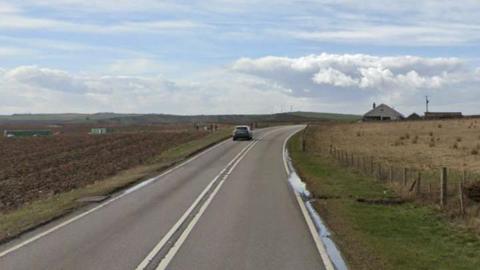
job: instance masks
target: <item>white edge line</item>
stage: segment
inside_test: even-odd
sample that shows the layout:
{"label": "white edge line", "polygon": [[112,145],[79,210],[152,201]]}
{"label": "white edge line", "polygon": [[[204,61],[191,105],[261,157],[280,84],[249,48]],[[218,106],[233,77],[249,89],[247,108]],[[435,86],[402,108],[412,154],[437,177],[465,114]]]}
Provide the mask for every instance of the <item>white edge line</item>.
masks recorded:
{"label": "white edge line", "polygon": [[[302,199],[299,194],[296,190],[292,188],[292,190],[294,193],[310,232],[316,245],[317,249],[320,254],[326,270],[336,270],[330,258],[322,241],[321,240],[313,222],[306,208]],[[288,177],[291,173],[288,167],[287,159],[286,152],[287,154],[286,147],[287,143],[289,139],[297,133],[303,129],[299,129],[291,134],[285,139],[283,147],[283,159],[286,172]]]}
{"label": "white edge line", "polygon": [[[128,193],[123,193],[89,210],[71,218],[51,228],[28,239],[0,253],[0,258],[1,258],[16,250],[25,246],[55,231],[69,224],[86,216],[95,211],[100,209],[113,202],[131,193],[132,192],[126,192]],[[208,148],[187,160],[171,168],[159,175],[155,177],[141,182],[137,185],[142,185],[138,190],[159,179],[175,170],[184,166],[188,164],[202,156],[207,153],[223,145],[229,141],[227,138],[226,140]],[[148,182],[147,185],[142,182]]]}
{"label": "white edge line", "polygon": [[245,147],[233,158],[207,186],[196,199],[193,204],[189,207],[181,217],[153,249],[149,253],[144,259],[136,268],[138,270],[145,269],[151,261],[156,255],[163,247],[171,237],[178,229],[196,207],[218,179],[233,162],[246,151],[246,149],[253,145],[253,141]]}
{"label": "white edge line", "polygon": [[[255,141],[242,155],[241,157],[237,159],[235,163],[230,168],[209,197],[192,220],[188,225],[174,245],[169,251],[164,258],[157,267],[156,270],[165,270],[178,251],[181,247],[188,236],[215,196],[225,181],[231,173],[236,167],[239,163],[247,154],[259,141]],[[268,134],[266,134],[262,137],[264,137]]]}

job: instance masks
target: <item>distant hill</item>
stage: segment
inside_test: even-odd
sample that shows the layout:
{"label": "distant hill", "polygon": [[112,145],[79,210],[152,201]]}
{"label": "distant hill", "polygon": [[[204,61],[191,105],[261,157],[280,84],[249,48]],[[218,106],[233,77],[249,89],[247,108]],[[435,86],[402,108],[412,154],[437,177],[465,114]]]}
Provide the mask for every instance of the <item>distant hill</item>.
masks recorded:
{"label": "distant hill", "polygon": [[309,112],[292,112],[288,114],[295,115],[310,118],[315,118],[324,119],[335,120],[350,121],[354,121],[362,119],[362,116],[358,115],[348,114],[341,114],[329,113]]}
{"label": "distant hill", "polygon": [[106,113],[85,114],[75,113],[49,114],[22,114],[4,115],[0,115],[0,122],[15,121],[36,121],[61,122],[76,122],[93,121],[106,119],[110,119],[118,117],[127,116],[133,116],[136,114],[122,114],[110,113],[108,112]]}
{"label": "distant hill", "polygon": [[81,114],[74,113],[58,114],[28,114],[0,115],[0,124],[17,123],[52,124],[75,123],[123,124],[127,125],[132,124],[157,124],[180,123],[227,123],[234,124],[258,122],[287,123],[300,123],[322,121],[354,121],[360,119],[360,116],[355,115],[327,113],[305,112],[295,112],[272,114],[211,115],[192,115],[188,116],[182,115],[156,114],[121,114],[109,113]]}

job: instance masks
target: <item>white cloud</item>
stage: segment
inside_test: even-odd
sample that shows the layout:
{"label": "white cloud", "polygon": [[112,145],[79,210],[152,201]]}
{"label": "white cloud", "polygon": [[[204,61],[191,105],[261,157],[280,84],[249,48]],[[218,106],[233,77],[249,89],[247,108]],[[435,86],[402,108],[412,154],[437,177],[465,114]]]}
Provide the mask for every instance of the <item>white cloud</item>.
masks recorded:
{"label": "white cloud", "polygon": [[26,0],[17,4],[26,7],[36,6],[40,7],[64,10],[73,10],[87,12],[133,12],[138,11],[161,10],[171,11],[180,9],[182,6],[174,1],[140,0],[133,1],[129,0],[108,0],[94,1],[72,0],[44,0],[40,1],[32,0]]}
{"label": "white cloud", "polygon": [[385,90],[392,87],[407,88],[438,88],[456,78],[470,75],[472,71],[468,69],[463,60],[456,58],[427,58],[407,56],[383,57],[359,54],[354,55],[348,54],[340,55],[323,53],[319,55],[313,55],[297,58],[273,57],[266,57],[255,59],[244,58],[235,62],[232,68],[238,71],[258,76],[281,83],[291,88],[295,88],[295,84],[326,85],[343,87],[352,86],[363,88],[379,90]]}
{"label": "white cloud", "polygon": [[20,56],[20,55],[24,56],[27,55],[31,55],[35,53],[35,51],[30,49],[21,48],[11,47],[0,47],[0,59],[2,58]]}
{"label": "white cloud", "polygon": [[46,18],[29,17],[19,14],[8,14],[2,16],[2,20],[0,20],[0,29],[14,30],[25,29],[35,29],[51,31],[80,32],[102,34],[131,33],[147,33],[184,30],[206,27],[207,25],[188,20],[161,20],[139,21],[125,21],[103,24],[98,24],[77,22]]}
{"label": "white cloud", "polygon": [[18,12],[18,10],[15,6],[5,2],[0,2],[0,14],[14,13]]}
{"label": "white cloud", "polygon": [[359,26],[354,24],[340,26],[336,31],[328,30],[320,31],[316,30],[310,31],[290,31],[289,35],[296,38],[320,42],[330,42],[353,43],[365,44],[384,45],[421,46],[451,45],[471,44],[480,41],[480,27],[476,25],[454,23],[448,24],[433,22],[435,23],[425,23],[409,25],[378,25],[372,24],[363,26]]}
{"label": "white cloud", "polygon": [[32,87],[36,87],[51,90],[66,92],[81,92],[85,91],[86,87],[83,81],[79,80],[73,76],[64,71],[44,68],[39,68],[35,66],[21,66],[5,72],[3,76],[6,81],[8,81]]}
{"label": "white cloud", "polygon": [[107,69],[110,73],[114,74],[125,75],[140,75],[155,74],[159,73],[165,68],[155,61],[151,59],[145,58],[133,58],[131,59],[122,59],[116,60],[112,63],[111,63]]}
{"label": "white cloud", "polygon": [[456,58],[432,58],[405,56],[383,57],[359,54],[353,55],[347,54],[341,55],[324,53],[322,54],[296,58],[276,57],[269,56],[256,59],[243,58],[235,62],[232,66],[232,70],[252,75],[284,88],[292,90],[291,95],[298,97],[308,97],[312,99],[335,102],[362,102],[366,104],[373,100],[389,102],[408,108],[412,105],[413,100],[418,99],[428,92],[441,97],[442,102],[450,102],[449,96],[454,96],[461,100],[468,101],[474,96],[478,96],[478,71],[468,65],[466,61]]}
{"label": "white cloud", "polygon": [[2,105],[0,113],[43,112],[92,112],[105,111],[151,113],[200,114],[241,113],[268,113],[280,110],[280,103],[285,110],[290,104],[300,109],[300,99],[288,95],[281,89],[277,89],[270,84],[263,81],[247,75],[241,75],[224,70],[213,71],[207,75],[202,75],[183,81],[174,81],[155,75],[133,75],[129,76],[119,75],[84,75],[74,74],[64,71],[31,66],[22,66],[11,69],[6,69],[0,73],[0,94],[2,98]]}
{"label": "white cloud", "polygon": [[426,93],[432,97],[432,109],[462,111],[466,113],[478,113],[474,100],[480,100],[480,68],[472,67],[459,58],[430,58],[406,56],[384,57],[358,54],[354,55],[321,54],[296,58],[276,57],[271,56],[254,59],[244,58],[234,62],[230,68],[209,70],[187,76],[180,80],[174,80],[157,75],[159,73],[145,74],[145,70],[157,67],[161,69],[161,65],[149,59],[136,58],[120,60],[112,64],[106,76],[86,73],[76,73],[34,66],[22,66],[15,68],[0,70],[0,94],[2,98],[1,113],[36,112],[92,112],[105,111],[151,113],[197,114],[242,113],[268,113],[288,110],[292,106],[296,110],[328,111],[346,113],[361,113],[370,107],[371,102],[386,102],[406,113],[423,110],[423,97]]}
{"label": "white cloud", "polygon": [[314,82],[320,84],[328,84],[336,86],[343,87],[353,86],[358,84],[358,82],[349,76],[335,69],[329,68],[327,69],[321,69],[318,73],[314,74],[313,79]]}

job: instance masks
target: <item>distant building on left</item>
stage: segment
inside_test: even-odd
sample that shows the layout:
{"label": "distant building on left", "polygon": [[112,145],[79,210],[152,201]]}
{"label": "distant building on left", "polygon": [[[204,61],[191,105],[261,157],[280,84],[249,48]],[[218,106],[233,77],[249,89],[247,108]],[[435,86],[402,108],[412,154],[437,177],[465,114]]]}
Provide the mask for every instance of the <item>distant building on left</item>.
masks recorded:
{"label": "distant building on left", "polygon": [[96,135],[106,134],[111,132],[111,129],[109,128],[91,128],[91,130],[89,134]]}
{"label": "distant building on left", "polygon": [[404,116],[399,112],[387,105],[383,104],[377,106],[374,102],[372,110],[368,111],[363,117],[363,121],[395,121],[404,119]]}
{"label": "distant building on left", "polygon": [[4,130],[4,137],[9,137],[7,138],[14,137],[32,137],[47,136],[51,136],[52,134],[53,133],[49,130]]}

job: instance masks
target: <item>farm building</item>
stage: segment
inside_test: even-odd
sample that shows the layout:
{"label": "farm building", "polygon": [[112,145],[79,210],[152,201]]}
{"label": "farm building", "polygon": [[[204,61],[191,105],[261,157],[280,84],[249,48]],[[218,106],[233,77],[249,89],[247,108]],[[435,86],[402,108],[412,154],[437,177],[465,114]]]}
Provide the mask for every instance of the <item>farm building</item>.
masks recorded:
{"label": "farm building", "polygon": [[403,115],[392,108],[384,104],[382,104],[378,106],[377,107],[375,103],[373,105],[373,109],[366,113],[363,117],[363,121],[379,121],[400,120],[405,119]]}
{"label": "farm building", "polygon": [[4,130],[4,137],[30,137],[47,136],[51,136],[52,134],[53,133],[49,130]]}
{"label": "farm building", "polygon": [[90,132],[90,134],[97,135],[110,133],[112,131],[108,128],[92,128]]}
{"label": "farm building", "polygon": [[413,113],[407,117],[407,120],[421,120],[422,118],[421,116],[416,113]]}
{"label": "farm building", "polygon": [[433,120],[436,119],[451,119],[462,118],[463,116],[461,112],[426,112],[425,115],[425,119]]}

